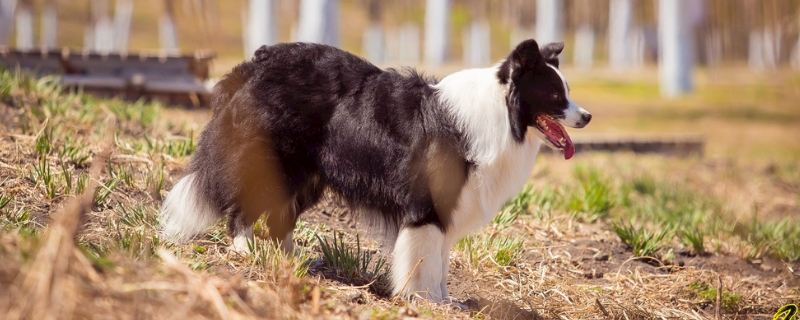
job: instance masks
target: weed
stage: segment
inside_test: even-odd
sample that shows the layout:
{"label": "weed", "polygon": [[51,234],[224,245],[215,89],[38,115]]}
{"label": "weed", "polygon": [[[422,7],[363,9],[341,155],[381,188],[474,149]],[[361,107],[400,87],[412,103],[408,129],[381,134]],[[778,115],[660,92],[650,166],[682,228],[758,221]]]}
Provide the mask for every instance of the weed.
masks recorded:
{"label": "weed", "polygon": [[575,175],[580,184],[575,191],[568,194],[565,203],[565,209],[576,213],[577,217],[589,222],[593,222],[606,217],[614,206],[614,202],[611,195],[611,187],[610,182],[601,175],[600,171],[594,168],[587,168],[579,165],[575,170]]}
{"label": "weed", "polygon": [[61,161],[67,161],[72,164],[77,168],[85,168],[87,165],[87,163],[91,156],[90,152],[84,147],[80,146],[78,141],[75,140],[68,135],[64,140],[62,147],[58,149],[58,156]]}
{"label": "weed", "polygon": [[107,199],[113,192],[116,188],[120,182],[120,178],[113,177],[104,183],[100,183],[98,187],[95,190],[93,204],[98,207],[104,205]]}
{"label": "weed", "polygon": [[0,210],[2,210],[13,200],[16,195],[16,193],[9,193],[11,194],[6,194],[0,195]]}
{"label": "weed", "polygon": [[53,137],[53,132],[54,128],[51,126],[46,126],[36,138],[35,141],[35,149],[37,153],[40,157],[46,157],[52,149]]}
{"label": "weed", "polygon": [[62,176],[64,180],[64,194],[71,194],[73,185],[72,172],[68,166],[65,162],[61,162]]}
{"label": "weed", "polygon": [[84,171],[79,174],[76,185],[76,194],[83,194],[86,188],[89,178],[89,177],[88,173]]}
{"label": "weed", "polygon": [[54,176],[51,170],[51,166],[45,157],[40,157],[36,163],[35,163],[30,171],[30,178],[37,186],[42,185],[45,189],[45,194],[51,199],[55,198],[56,194],[57,184],[56,186],[57,181]]}
{"label": "weed", "polygon": [[480,234],[467,236],[456,243],[456,249],[463,251],[467,254],[468,261],[473,268],[479,268],[482,262],[487,260],[493,262],[493,264],[504,267],[513,265],[518,260],[519,256],[522,252],[523,241],[509,236],[502,236],[495,234],[482,233]]}
{"label": "weed", "polygon": [[664,228],[659,232],[651,232],[645,226],[635,227],[633,223],[629,224],[622,222],[619,224],[613,223],[612,227],[622,242],[629,246],[633,249],[634,256],[639,257],[655,257],[655,255],[660,249],[664,247],[664,242],[667,234],[671,232],[669,228]]}
{"label": "weed", "polygon": [[515,221],[521,213],[526,212],[531,203],[534,196],[533,186],[529,184],[522,188],[524,189],[512,199],[504,205],[500,212],[493,218],[493,223],[501,225],[509,225]]}
{"label": "weed", "polygon": [[647,175],[644,175],[633,178],[632,185],[634,190],[638,193],[644,195],[648,195],[652,196],[655,195],[656,189],[656,183],[655,179],[651,176]]}
{"label": "weed", "polygon": [[255,238],[253,242],[248,241],[248,245],[249,249],[252,254],[252,258],[255,265],[263,267],[268,270],[267,275],[271,281],[277,281],[278,277],[282,276],[283,270],[287,269],[291,270],[293,275],[299,277],[303,277],[307,274],[309,266],[307,262],[309,257],[309,251],[303,249],[297,250],[293,253],[286,253],[274,240]]}
{"label": "weed", "polygon": [[385,258],[380,257],[373,262],[374,253],[362,249],[360,242],[360,236],[356,233],[356,242],[355,249],[347,245],[344,241],[344,235],[340,232],[333,231],[332,242],[326,237],[316,236],[323,253],[323,261],[340,276],[352,279],[360,279],[369,282],[381,278],[386,278],[388,269],[385,264]]}
{"label": "weed", "polygon": [[[699,282],[695,282],[689,285],[688,289],[696,294],[708,303],[716,303],[717,289],[707,284]],[[742,294],[736,294],[722,289],[721,305],[727,312],[736,312],[738,309],[738,304]]]}
{"label": "weed", "polygon": [[681,234],[681,240],[683,244],[692,249],[695,254],[701,255],[705,253],[704,234],[699,228],[694,229],[690,229],[689,231],[683,231]]}

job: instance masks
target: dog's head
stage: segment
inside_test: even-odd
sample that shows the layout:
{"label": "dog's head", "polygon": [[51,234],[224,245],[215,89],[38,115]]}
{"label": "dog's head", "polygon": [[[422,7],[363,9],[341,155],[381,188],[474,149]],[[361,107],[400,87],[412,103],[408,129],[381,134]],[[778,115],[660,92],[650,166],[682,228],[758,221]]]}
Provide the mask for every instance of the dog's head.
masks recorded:
{"label": "dog's head", "polygon": [[540,48],[536,41],[530,39],[519,44],[501,65],[497,75],[501,83],[508,86],[506,100],[509,111],[512,133],[519,142],[524,138],[528,126],[536,129],[536,133],[548,146],[562,151],[566,159],[570,159],[574,153],[574,147],[570,138],[563,126],[582,128],[586,126],[592,118],[591,114],[573,102],[569,96],[569,88],[563,75],[559,70],[559,61],[558,56],[564,48],[564,42],[548,44]]}

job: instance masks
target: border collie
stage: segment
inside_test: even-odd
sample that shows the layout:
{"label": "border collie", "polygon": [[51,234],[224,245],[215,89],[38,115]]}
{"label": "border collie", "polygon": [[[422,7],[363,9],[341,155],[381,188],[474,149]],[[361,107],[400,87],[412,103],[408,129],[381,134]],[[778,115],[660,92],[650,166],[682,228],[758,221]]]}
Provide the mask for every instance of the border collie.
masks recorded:
{"label": "border collie", "polygon": [[450,302],[447,287],[450,248],[462,237],[485,226],[507,200],[522,188],[531,171],[541,143],[562,151],[566,160],[572,157],[575,149],[564,127],[583,128],[592,116],[569,99],[569,88],[558,66],[564,43],[551,43],[541,47],[532,39],[520,43],[507,58],[491,68],[461,70],[438,81],[409,70],[383,70],[354,55],[330,46],[305,43],[286,43],[258,48],[252,59],[237,66],[216,85],[212,102],[213,116],[202,133],[197,150],[183,178],[178,181],[162,205],[162,226],[164,234],[175,241],[187,241],[227,215],[234,249],[247,252],[254,222],[264,215],[271,239],[280,243],[285,250],[292,250],[292,232],[299,215],[318,202],[326,189],[342,198],[353,211],[383,227],[388,240],[393,240],[392,280],[395,295],[418,296],[439,302]]}

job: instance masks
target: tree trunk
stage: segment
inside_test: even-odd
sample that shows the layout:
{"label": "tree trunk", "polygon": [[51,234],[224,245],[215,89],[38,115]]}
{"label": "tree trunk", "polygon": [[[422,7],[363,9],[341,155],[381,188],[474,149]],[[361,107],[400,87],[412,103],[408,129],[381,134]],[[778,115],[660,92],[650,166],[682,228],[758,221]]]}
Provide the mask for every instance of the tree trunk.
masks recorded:
{"label": "tree trunk", "polygon": [[174,0],[163,0],[164,5],[162,14],[159,20],[159,41],[162,50],[174,52],[179,50],[177,30],[174,18]]}
{"label": "tree trunk", "polygon": [[380,0],[368,0],[369,24],[363,35],[362,42],[362,49],[365,57],[370,61],[376,63],[381,63],[385,61],[384,46],[385,48],[384,31],[381,22],[381,4]]}
{"label": "tree trunk", "polygon": [[297,40],[304,42],[322,43],[333,46],[340,46],[339,35],[339,5],[338,0],[302,0],[300,6],[300,11],[299,26],[297,32]]}
{"label": "tree trunk", "polygon": [[573,58],[575,66],[582,69],[588,69],[593,68],[595,39],[595,32],[591,25],[587,24],[583,24],[576,29],[574,45]]}
{"label": "tree trunk", "polygon": [[463,39],[463,60],[465,65],[473,67],[477,67],[484,66],[490,63],[491,57],[491,44],[490,27],[486,18],[486,3],[482,0],[472,0],[471,7],[472,15],[473,19],[468,27],[462,35]]}
{"label": "tree trunk", "polygon": [[438,66],[444,63],[447,55],[449,14],[450,8],[449,0],[427,0],[425,11],[425,27],[424,46],[425,50],[424,55],[425,63],[432,66]]}
{"label": "tree trunk", "polygon": [[609,8],[608,44],[609,48],[609,65],[615,69],[623,69],[631,65],[633,59],[630,55],[632,51],[632,45],[630,41],[632,37],[631,27],[633,23],[633,0],[611,0]]}
{"label": "tree trunk", "polygon": [[536,0],[536,24],[535,29],[537,42],[542,45],[552,42],[563,41],[563,1],[559,0]]}
{"label": "tree trunk", "polygon": [[114,51],[126,52],[128,48],[133,6],[134,5],[132,0],[116,0],[115,8],[114,27],[113,31],[114,35]]}
{"label": "tree trunk", "polygon": [[277,8],[275,0],[249,0],[249,9],[247,13],[244,42],[245,40],[245,56],[249,58],[260,46],[276,44],[278,41],[278,35]]}
{"label": "tree trunk", "polygon": [[17,9],[16,16],[16,47],[22,50],[29,50],[34,48],[34,37],[32,9],[30,5],[22,3]]}
{"label": "tree trunk", "polygon": [[689,2],[694,0],[659,0],[658,4],[659,26],[659,73],[661,92],[664,97],[671,98],[693,91],[692,77],[693,69],[694,35],[692,29],[693,22],[691,18],[692,14]]}
{"label": "tree trunk", "polygon": [[11,38],[12,25],[14,21],[15,12],[16,10],[17,0],[0,0],[0,46],[10,45],[12,36]]}
{"label": "tree trunk", "polygon": [[55,1],[48,1],[45,5],[42,14],[41,21],[40,48],[47,49],[56,48],[58,44],[57,36],[58,28],[57,24],[58,20],[57,10]]}

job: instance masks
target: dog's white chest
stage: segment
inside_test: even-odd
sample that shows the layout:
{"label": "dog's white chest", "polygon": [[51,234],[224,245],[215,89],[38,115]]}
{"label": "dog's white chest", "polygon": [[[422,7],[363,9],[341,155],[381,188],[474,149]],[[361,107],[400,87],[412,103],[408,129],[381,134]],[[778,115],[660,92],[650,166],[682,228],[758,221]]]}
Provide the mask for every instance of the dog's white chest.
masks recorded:
{"label": "dog's white chest", "polygon": [[512,143],[492,164],[477,168],[470,175],[462,190],[456,210],[447,229],[447,237],[449,241],[454,242],[466,235],[483,227],[494,217],[505,202],[519,191],[527,180],[532,169],[541,144],[541,140],[529,132],[523,144]]}

